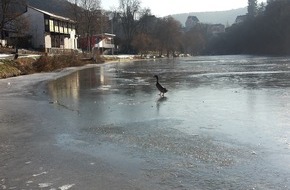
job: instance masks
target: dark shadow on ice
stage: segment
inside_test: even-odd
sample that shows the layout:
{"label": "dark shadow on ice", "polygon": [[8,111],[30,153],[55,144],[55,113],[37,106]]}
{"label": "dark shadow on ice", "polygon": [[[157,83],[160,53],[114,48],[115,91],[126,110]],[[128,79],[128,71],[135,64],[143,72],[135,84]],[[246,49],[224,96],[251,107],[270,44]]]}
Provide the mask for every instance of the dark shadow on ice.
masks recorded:
{"label": "dark shadow on ice", "polygon": [[157,103],[156,101],[157,111],[159,111],[160,107],[163,102],[167,101],[168,98],[163,96],[162,95],[159,99],[158,97]]}
{"label": "dark shadow on ice", "polygon": [[168,98],[164,96],[161,96],[157,101],[157,103],[161,103],[167,101]]}

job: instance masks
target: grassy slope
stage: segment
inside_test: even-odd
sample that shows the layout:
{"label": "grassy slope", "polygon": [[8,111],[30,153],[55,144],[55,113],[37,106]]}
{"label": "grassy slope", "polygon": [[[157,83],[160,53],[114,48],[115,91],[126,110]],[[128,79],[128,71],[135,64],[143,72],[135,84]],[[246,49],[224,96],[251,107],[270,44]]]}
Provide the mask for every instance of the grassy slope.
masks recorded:
{"label": "grassy slope", "polygon": [[[19,58],[16,60],[0,60],[0,78],[4,78],[28,74],[43,72],[50,72],[68,67],[72,67],[81,66],[86,65],[84,64],[96,63],[97,62],[90,61],[84,61],[74,55],[63,55],[59,56],[42,56],[38,59],[30,58]],[[99,63],[103,62],[103,60],[98,59],[97,63]]]}

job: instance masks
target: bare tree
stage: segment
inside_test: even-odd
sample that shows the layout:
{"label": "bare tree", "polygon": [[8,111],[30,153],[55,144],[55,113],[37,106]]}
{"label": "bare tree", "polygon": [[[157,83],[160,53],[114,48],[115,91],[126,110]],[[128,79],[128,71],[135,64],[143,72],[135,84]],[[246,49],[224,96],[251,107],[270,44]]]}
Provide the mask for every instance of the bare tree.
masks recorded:
{"label": "bare tree", "polygon": [[129,52],[133,50],[132,49],[131,44],[138,25],[138,21],[137,21],[141,14],[140,11],[141,8],[140,7],[141,1],[139,0],[120,0],[119,3],[119,15],[121,20],[124,37],[124,48],[125,52]]}
{"label": "bare tree", "polygon": [[170,53],[174,54],[174,52],[180,48],[181,42],[181,24],[173,18],[169,16],[170,17],[167,17],[160,19],[157,25],[155,32],[156,39],[158,39],[159,43],[159,49],[161,55],[164,50],[165,50],[168,57]]}
{"label": "bare tree", "polygon": [[82,16],[82,26],[83,32],[84,32],[91,36],[96,30],[96,23],[98,19],[98,15],[100,11],[100,1],[98,0],[82,0],[80,5],[83,9]]}
{"label": "bare tree", "polygon": [[79,6],[79,0],[68,0],[69,3],[70,1],[70,5],[71,6],[67,7],[67,11],[68,11],[70,16],[69,17],[75,21],[76,21],[76,30],[79,31],[79,22],[81,17],[81,13],[82,11],[80,7]]}
{"label": "bare tree", "polygon": [[139,20],[138,28],[135,35],[134,35],[132,43],[133,47],[142,55],[148,53],[149,51],[153,52],[157,50],[158,44],[159,44],[157,39],[155,37],[154,32],[156,28],[159,18],[157,18],[153,15],[151,15],[151,13],[149,9],[147,9]]}
{"label": "bare tree", "polygon": [[10,30],[7,25],[14,20],[25,11],[26,1],[24,0],[0,0],[0,25],[1,39],[4,39],[5,35],[5,30]]}
{"label": "bare tree", "polygon": [[152,45],[153,39],[148,34],[144,33],[139,33],[139,34],[135,36],[132,42],[132,44],[136,49],[137,50],[141,53],[141,57],[145,54],[149,53],[147,52],[151,50],[152,50]]}
{"label": "bare tree", "polygon": [[28,18],[22,15],[12,20],[14,21],[9,22],[8,27],[13,32],[9,37],[9,44],[14,46],[15,47],[16,55],[18,52],[18,48],[21,47],[25,47],[29,46],[29,42],[28,41],[30,37],[31,36],[27,34],[27,32],[29,28],[29,23]]}
{"label": "bare tree", "polygon": [[85,43],[88,51],[91,51],[91,48],[94,42],[93,41],[92,36],[96,34],[102,33],[106,31],[108,24],[108,18],[105,13],[101,8],[100,6],[101,2],[100,0],[69,0],[71,3],[70,11],[73,19],[78,22],[77,23],[77,30],[80,35],[84,37],[86,37],[86,43]]}

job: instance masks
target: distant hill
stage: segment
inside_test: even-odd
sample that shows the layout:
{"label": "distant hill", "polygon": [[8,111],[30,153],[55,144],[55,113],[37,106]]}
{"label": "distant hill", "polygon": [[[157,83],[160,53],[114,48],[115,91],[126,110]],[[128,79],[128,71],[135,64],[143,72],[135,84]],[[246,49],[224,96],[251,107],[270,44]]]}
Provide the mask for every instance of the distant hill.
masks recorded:
{"label": "distant hill", "polygon": [[224,24],[225,26],[230,25],[232,25],[235,21],[236,17],[240,15],[244,15],[247,13],[247,9],[246,7],[244,8],[234,9],[225,11],[209,12],[193,12],[189,13],[177,14],[171,15],[174,19],[178,20],[184,27],[185,23],[185,22],[188,16],[196,16],[199,20],[201,23],[214,24]]}
{"label": "distant hill", "polygon": [[26,0],[29,5],[36,8],[49,12],[62,16],[68,17],[70,16],[69,12],[69,8],[71,4],[68,1],[64,0]]}

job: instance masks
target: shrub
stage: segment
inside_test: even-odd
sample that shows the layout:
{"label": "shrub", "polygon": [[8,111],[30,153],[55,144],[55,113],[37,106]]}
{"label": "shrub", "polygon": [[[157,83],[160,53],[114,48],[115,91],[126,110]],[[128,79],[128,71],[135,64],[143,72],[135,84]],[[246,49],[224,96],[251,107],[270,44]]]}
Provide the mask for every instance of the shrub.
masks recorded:
{"label": "shrub", "polygon": [[68,67],[81,66],[85,64],[83,61],[79,60],[77,56],[71,55],[60,55],[58,56],[44,56],[40,57],[37,61],[33,63],[33,67],[36,73],[37,72],[49,72],[64,68]]}
{"label": "shrub", "polygon": [[50,72],[68,67],[76,67],[91,63],[101,63],[105,61],[99,56],[97,56],[96,62],[91,59],[81,59],[77,56],[72,54],[73,55],[68,55],[46,56],[42,56],[38,59],[36,60],[33,58],[19,58],[16,60],[1,60],[0,65],[0,78],[5,78],[15,76],[35,73],[42,72]]}
{"label": "shrub", "polygon": [[21,71],[15,67],[11,65],[8,63],[1,63],[0,66],[0,78],[5,78],[10,77],[17,76],[21,74]]}

